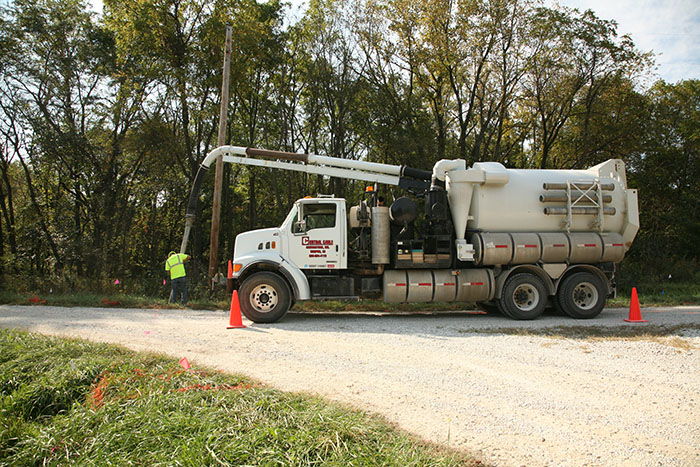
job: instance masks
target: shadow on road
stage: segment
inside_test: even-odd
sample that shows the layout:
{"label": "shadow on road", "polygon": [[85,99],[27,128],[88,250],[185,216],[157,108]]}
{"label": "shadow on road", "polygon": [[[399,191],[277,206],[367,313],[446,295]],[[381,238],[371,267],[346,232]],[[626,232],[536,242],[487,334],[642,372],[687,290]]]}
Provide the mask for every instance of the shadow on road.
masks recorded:
{"label": "shadow on road", "polygon": [[665,315],[663,321],[656,321],[652,317],[649,323],[639,324],[624,323],[627,310],[607,310],[595,319],[578,320],[548,312],[538,319],[530,321],[516,321],[499,314],[486,314],[482,312],[421,312],[399,313],[363,312],[290,312],[279,322],[268,324],[254,324],[255,327],[272,328],[295,332],[363,333],[442,336],[505,335],[534,336],[581,339],[604,338],[623,338],[669,336],[687,337],[691,335],[696,336],[700,333],[700,320],[680,310],[674,316],[677,320]]}

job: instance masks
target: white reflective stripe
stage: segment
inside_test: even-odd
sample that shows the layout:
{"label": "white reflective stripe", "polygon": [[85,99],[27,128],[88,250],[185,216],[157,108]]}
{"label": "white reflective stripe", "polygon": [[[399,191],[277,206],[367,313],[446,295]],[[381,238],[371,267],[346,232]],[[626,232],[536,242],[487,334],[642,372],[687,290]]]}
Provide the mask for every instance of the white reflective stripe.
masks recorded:
{"label": "white reflective stripe", "polygon": [[170,263],[170,259],[167,260],[168,265],[171,269],[179,265],[183,265],[184,263],[183,261],[179,261],[179,257],[178,257],[175,255],[174,255],[178,261],[177,263],[173,264]]}

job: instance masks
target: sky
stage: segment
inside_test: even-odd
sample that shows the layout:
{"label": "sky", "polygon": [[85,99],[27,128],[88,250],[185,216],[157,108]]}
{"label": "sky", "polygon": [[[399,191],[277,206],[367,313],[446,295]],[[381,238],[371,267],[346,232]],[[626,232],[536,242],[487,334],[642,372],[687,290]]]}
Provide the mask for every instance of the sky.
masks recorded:
{"label": "sky", "polygon": [[559,0],[560,5],[576,8],[582,11],[588,9],[593,10],[599,18],[614,20],[618,23],[618,35],[629,34],[638,49],[645,52],[654,51],[657,66],[655,74],[671,84],[683,79],[700,79],[700,1],[696,0]]}
{"label": "sky", "polygon": [[[654,78],[661,78],[670,83],[685,79],[700,79],[700,0],[545,0],[547,4],[551,5],[558,1],[560,5],[584,10],[591,9],[602,19],[615,20],[618,24],[618,35],[629,34],[639,50],[646,52],[652,51],[655,55],[656,65]],[[306,0],[289,0],[292,5],[292,10],[298,10],[300,5],[307,4]],[[102,10],[102,0],[89,0],[97,12]]]}

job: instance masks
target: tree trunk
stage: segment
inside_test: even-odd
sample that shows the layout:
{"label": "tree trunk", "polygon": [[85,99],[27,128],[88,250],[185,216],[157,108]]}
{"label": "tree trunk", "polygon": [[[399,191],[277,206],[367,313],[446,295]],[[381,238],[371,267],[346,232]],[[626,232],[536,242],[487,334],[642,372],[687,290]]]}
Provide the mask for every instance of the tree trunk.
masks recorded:
{"label": "tree trunk", "polygon": [[251,230],[255,228],[256,222],[256,218],[257,206],[255,192],[255,174],[251,173],[249,177],[249,229]]}
{"label": "tree trunk", "polygon": [[6,190],[7,204],[6,208],[7,212],[5,212],[5,208],[3,205],[3,214],[6,220],[7,230],[10,248],[10,252],[15,256],[17,253],[16,238],[15,225],[14,210],[13,193],[12,186],[9,179],[8,172],[8,165],[5,161],[3,164],[3,179]]}
{"label": "tree trunk", "polygon": [[29,168],[23,158],[23,157],[18,154],[18,158],[23,168],[25,175],[32,205],[34,208],[38,217],[40,228],[49,246],[55,260],[56,272],[63,270],[63,261],[59,255],[58,248],[50,233],[43,213],[37,200],[35,191]]}

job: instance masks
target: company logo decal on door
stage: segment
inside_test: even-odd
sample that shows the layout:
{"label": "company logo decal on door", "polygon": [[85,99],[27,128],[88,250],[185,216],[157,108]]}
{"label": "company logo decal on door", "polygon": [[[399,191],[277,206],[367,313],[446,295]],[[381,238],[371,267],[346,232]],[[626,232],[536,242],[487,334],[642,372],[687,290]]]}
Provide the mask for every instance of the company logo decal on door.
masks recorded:
{"label": "company logo decal on door", "polygon": [[302,245],[306,247],[311,258],[327,258],[327,250],[329,250],[334,243],[332,239],[311,239],[307,236],[303,236],[301,240]]}

